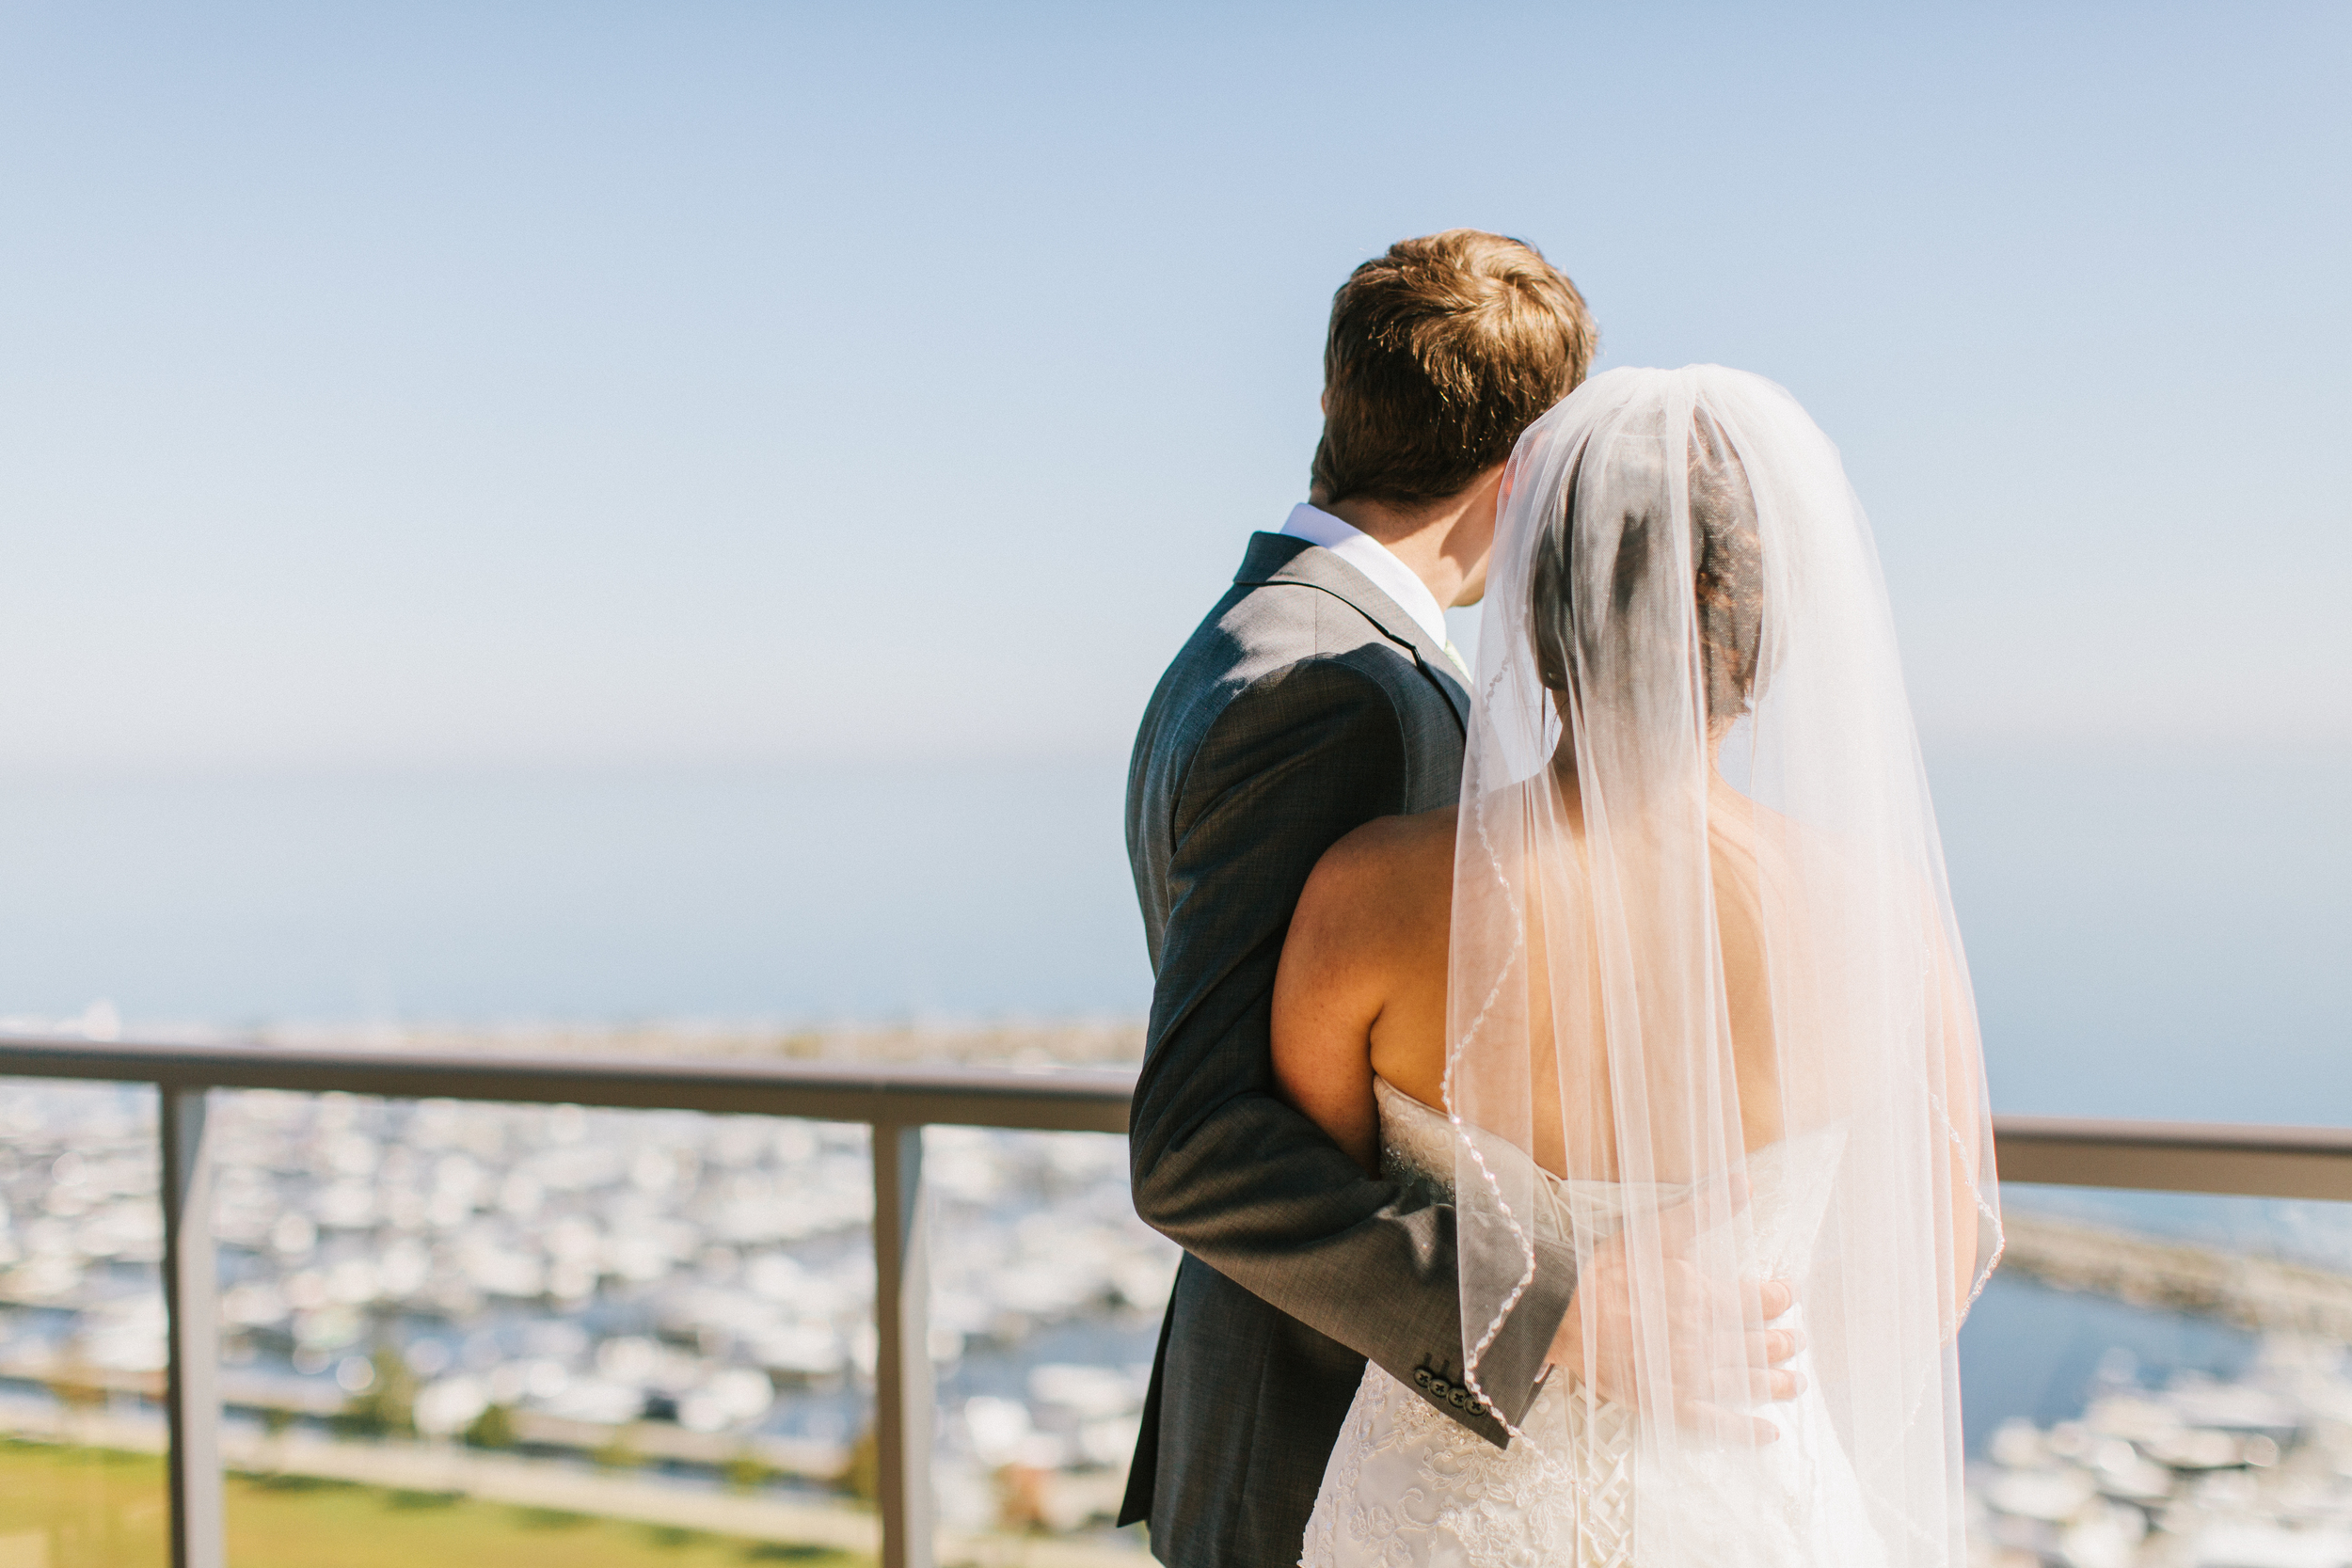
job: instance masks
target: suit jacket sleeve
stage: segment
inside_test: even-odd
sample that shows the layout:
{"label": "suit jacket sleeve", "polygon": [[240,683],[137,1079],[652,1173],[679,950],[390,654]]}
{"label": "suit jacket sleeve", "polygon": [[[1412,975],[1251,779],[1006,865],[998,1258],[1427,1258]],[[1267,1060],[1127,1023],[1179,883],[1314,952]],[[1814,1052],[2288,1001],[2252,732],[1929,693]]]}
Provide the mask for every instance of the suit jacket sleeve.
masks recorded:
{"label": "suit jacket sleeve", "polygon": [[[1146,1057],[1131,1118],[1135,1197],[1142,1218],[1209,1265],[1294,1317],[1360,1353],[1493,1442],[1506,1440],[1492,1414],[1456,1403],[1462,1344],[1453,1207],[1415,1203],[1398,1185],[1372,1178],[1278,1093],[1270,1057],[1270,1003],[1279,957],[1298,895],[1320,854],[1353,827],[1406,808],[1407,752],[1397,708],[1382,683],[1343,658],[1314,658],[1267,675],[1235,696],[1203,739],[1175,797],[1167,922],[1159,957]],[[1481,1384],[1515,1424],[1534,1397],[1545,1354],[1573,1291],[1572,1256],[1548,1246],[1537,1275],[1484,1360]]]}

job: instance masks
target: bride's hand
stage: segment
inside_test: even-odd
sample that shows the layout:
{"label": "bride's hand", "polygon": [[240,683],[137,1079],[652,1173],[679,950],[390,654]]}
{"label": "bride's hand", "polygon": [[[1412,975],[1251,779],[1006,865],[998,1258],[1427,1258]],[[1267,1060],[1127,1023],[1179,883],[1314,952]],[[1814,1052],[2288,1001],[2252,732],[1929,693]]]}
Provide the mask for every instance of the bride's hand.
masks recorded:
{"label": "bride's hand", "polygon": [[[1644,1322],[1636,1322],[1626,1235],[1622,1231],[1598,1244],[1584,1263],[1571,1305],[1553,1341],[1549,1361],[1613,1402],[1639,1409],[1651,1402],[1643,1386],[1670,1399],[1678,1424],[1696,1434],[1757,1447],[1778,1439],[1772,1422],[1729,1406],[1725,1398],[1744,1390],[1746,1403],[1788,1400],[1804,1390],[1803,1376],[1782,1367],[1804,1347],[1796,1330],[1767,1326],[1795,1306],[1795,1292],[1786,1281],[1709,1279],[1692,1260],[1703,1206],[1695,1196],[1660,1214],[1658,1231],[1663,1256],[1657,1300],[1645,1303]],[[1636,1375],[1635,1345],[1645,1340],[1653,1356],[1663,1350],[1665,1366],[1646,1365],[1647,1377]],[[1736,1183],[1728,1196],[1734,1210],[1745,1204],[1744,1183]]]}

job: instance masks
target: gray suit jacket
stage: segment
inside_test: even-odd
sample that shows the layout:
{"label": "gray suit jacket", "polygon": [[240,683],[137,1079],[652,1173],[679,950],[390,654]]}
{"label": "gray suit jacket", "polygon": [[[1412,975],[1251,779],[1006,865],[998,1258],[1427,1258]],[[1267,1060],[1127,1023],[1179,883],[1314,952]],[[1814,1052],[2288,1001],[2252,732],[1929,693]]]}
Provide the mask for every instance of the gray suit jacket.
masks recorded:
{"label": "gray suit jacket", "polygon": [[[1368,1357],[1498,1445],[1507,1438],[1496,1416],[1463,1400],[1454,1212],[1368,1175],[1277,1092],[1269,1051],[1270,997],[1286,929],[1309,871],[1332,842],[1371,818],[1447,806],[1458,795],[1468,699],[1444,651],[1403,610],[1340,557],[1293,537],[1257,533],[1231,588],[1171,664],[1147,709],[1130,768],[1126,835],[1157,978],[1131,1126],[1134,1196],[1139,1214],[1186,1250],[1163,1328],[1121,1522],[1149,1517],[1153,1553],[1177,1568],[1290,1568],[1327,1460]],[[1485,1362],[1489,1391],[1515,1421],[1534,1397],[1543,1358],[1573,1291],[1573,1261],[1550,1249]]]}

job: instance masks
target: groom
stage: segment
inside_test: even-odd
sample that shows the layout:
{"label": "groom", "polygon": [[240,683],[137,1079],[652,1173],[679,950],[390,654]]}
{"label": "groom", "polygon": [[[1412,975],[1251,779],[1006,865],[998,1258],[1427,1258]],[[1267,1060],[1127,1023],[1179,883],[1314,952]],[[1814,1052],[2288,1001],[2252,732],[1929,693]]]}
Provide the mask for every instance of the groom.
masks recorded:
{"label": "groom", "polygon": [[[1325,354],[1324,433],[1312,462],[1312,503],[1295,507],[1279,531],[1254,534],[1234,581],[1169,667],[1145,714],[1130,767],[1126,836],[1156,974],[1149,1042],[1132,1112],[1133,1190],[1139,1214],[1185,1249],[1162,1333],[1120,1523],[1149,1518],[1153,1553],[1176,1568],[1284,1568],[1295,1563],[1327,1461],[1369,1357],[1454,1419],[1502,1444],[1503,1426],[1463,1393],[1454,1212],[1369,1176],[1277,1093],[1269,1047],[1270,995],[1288,923],[1309,872],[1332,842],[1371,818],[1451,805],[1458,791],[1469,699],[1441,611],[1481,598],[1503,464],[1523,429],[1583,380],[1596,332],[1578,290],[1529,245],[1472,230],[1402,242],[1357,269],[1335,297]],[[1576,1286],[1571,1258],[1552,1248],[1481,1364],[1486,1392],[1515,1423],[1532,1401]]]}

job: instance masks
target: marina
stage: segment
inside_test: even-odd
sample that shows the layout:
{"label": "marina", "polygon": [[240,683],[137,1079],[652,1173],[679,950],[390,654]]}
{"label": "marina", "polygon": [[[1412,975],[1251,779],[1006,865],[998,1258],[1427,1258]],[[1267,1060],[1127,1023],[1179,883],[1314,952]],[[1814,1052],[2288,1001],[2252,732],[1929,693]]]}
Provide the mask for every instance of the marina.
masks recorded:
{"label": "marina", "polygon": [[2128,1355],[2109,1362],[2106,1386],[2078,1417],[2042,1427],[2023,1419],[2001,1424],[1970,1471],[1972,1558],[1985,1568],[2023,1568],[2048,1562],[2074,1568],[2331,1568],[2352,1561],[2352,1373],[2342,1344],[2280,1335],[2265,1339],[2255,1366],[2226,1383],[2197,1373],[2177,1374],[2152,1387],[2137,1383]]}

